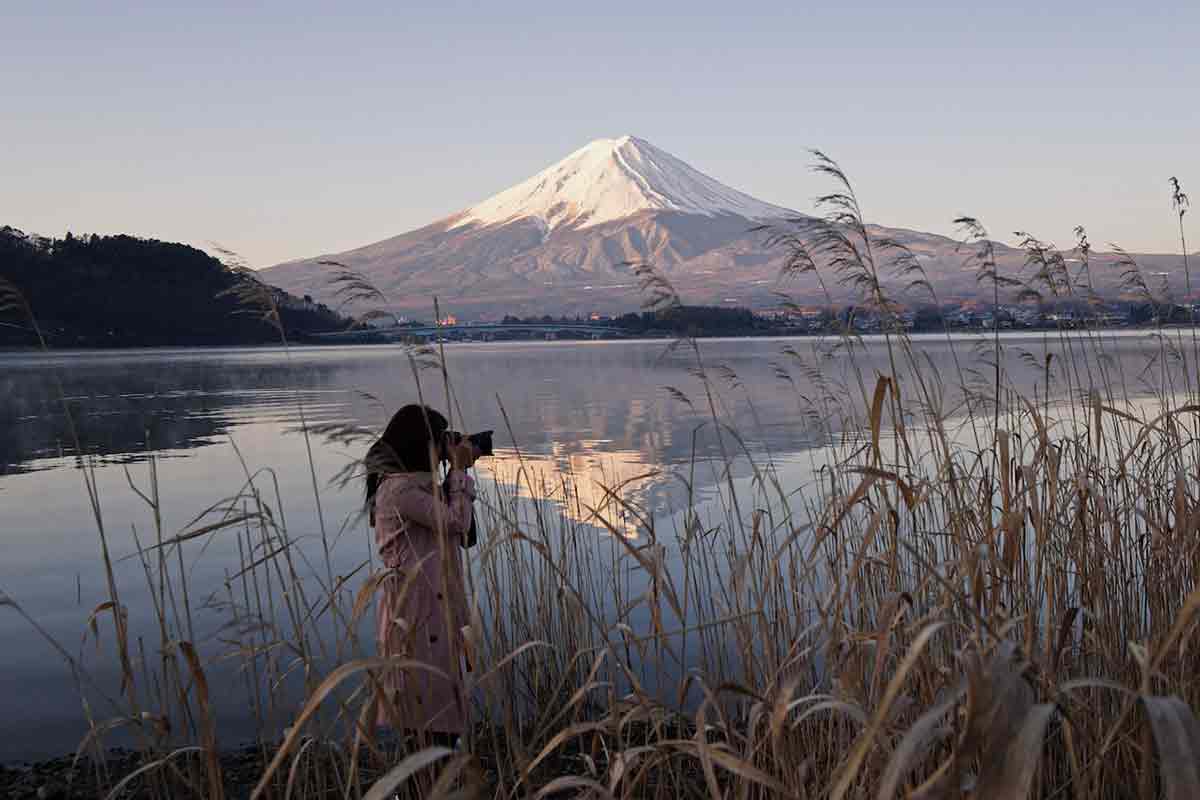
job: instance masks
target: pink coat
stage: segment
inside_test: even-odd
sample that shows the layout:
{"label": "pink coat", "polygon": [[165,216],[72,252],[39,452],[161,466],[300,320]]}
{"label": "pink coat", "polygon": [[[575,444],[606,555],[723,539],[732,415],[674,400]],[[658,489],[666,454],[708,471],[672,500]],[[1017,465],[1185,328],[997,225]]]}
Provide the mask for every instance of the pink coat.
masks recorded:
{"label": "pink coat", "polygon": [[448,680],[423,670],[389,670],[382,681],[387,701],[379,710],[377,724],[419,731],[462,733],[468,717],[460,661],[463,655],[462,629],[469,622],[459,543],[471,526],[475,493],[473,480],[462,471],[451,471],[447,499],[430,473],[400,473],[384,475],[375,497],[376,543],[387,572],[377,604],[377,634],[379,655],[405,657],[431,665],[449,676]]}

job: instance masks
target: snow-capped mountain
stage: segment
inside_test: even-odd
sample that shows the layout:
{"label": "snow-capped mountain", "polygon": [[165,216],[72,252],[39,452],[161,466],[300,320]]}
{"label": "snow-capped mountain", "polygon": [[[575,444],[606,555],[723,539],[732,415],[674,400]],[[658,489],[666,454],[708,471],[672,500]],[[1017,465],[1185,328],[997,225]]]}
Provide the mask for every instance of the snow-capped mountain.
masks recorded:
{"label": "snow-capped mountain", "polygon": [[526,218],[540,220],[550,232],[561,227],[582,228],[625,219],[642,211],[669,211],[706,216],[736,215],[749,219],[770,219],[793,214],[786,209],[763,202],[724,185],[668,153],[637,137],[625,136],[618,139],[598,139],[527,180],[465,211],[451,229],[472,225],[497,225]]}
{"label": "snow-capped mountain", "polygon": [[429,315],[434,297],[459,314],[627,311],[638,307],[641,299],[629,262],[649,262],[680,281],[680,289],[693,289],[689,302],[723,302],[743,277],[753,282],[760,297],[769,297],[763,277],[778,258],[763,251],[761,233],[752,233],[757,226],[797,214],[730,188],[641,138],[627,136],[595,140],[534,176],[463,211],[415,231],[346,252],[282,264],[265,271],[268,282],[331,302],[330,269],[317,262],[334,260],[360,272],[385,293],[393,310]]}
{"label": "snow-capped mountain", "polygon": [[[781,282],[780,271],[787,255],[780,249],[767,249],[761,227],[799,216],[797,212],[759,200],[727,186],[643,139],[628,136],[594,141],[532,177],[461,212],[417,230],[349,251],[281,264],[265,271],[266,280],[295,294],[308,294],[332,304],[336,299],[330,285],[331,269],[318,262],[334,260],[359,272],[386,294],[390,310],[430,318],[434,297],[459,317],[631,311],[643,300],[629,262],[651,263],[672,282],[686,303],[776,306],[780,290],[799,300],[823,301],[830,290],[849,300],[853,293],[830,275],[822,286],[812,274]],[[877,232],[910,247],[942,299],[979,294],[977,275],[958,242],[943,236],[880,227]],[[1002,246],[996,250],[1002,272],[1015,275],[1023,264],[1023,252]],[[1113,288],[1121,271],[1103,266],[1104,258],[1095,253],[1097,288]],[[1150,256],[1142,263],[1152,269],[1165,269],[1170,257]],[[820,187],[797,187],[797,195],[810,196]]]}

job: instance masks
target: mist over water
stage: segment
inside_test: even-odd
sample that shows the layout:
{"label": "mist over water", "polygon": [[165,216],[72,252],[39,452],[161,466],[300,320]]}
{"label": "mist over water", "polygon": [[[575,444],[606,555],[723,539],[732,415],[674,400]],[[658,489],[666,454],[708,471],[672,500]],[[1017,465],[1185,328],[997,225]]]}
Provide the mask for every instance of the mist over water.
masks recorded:
{"label": "mist over water", "polygon": [[[213,504],[240,491],[248,472],[271,467],[290,529],[315,564],[322,548],[300,413],[310,426],[350,425],[379,430],[393,410],[418,398],[451,414],[460,430],[495,429],[496,457],[480,464],[480,478],[512,485],[519,467],[547,478],[571,474],[573,490],[547,493],[559,510],[605,535],[639,536],[636,522],[606,501],[602,486],[618,485],[670,528],[687,478],[701,495],[719,503],[722,474],[710,463],[722,447],[736,455],[734,479],[748,481],[751,463],[772,466],[785,488],[802,493],[815,479],[830,440],[812,421],[815,406],[834,406],[849,417],[863,417],[861,391],[848,377],[851,355],[844,350],[814,352],[817,340],[701,340],[711,396],[706,393],[691,349],[660,342],[531,343],[446,346],[450,399],[437,370],[419,370],[420,389],[404,347],[136,351],[0,355],[0,529],[5,537],[0,586],[115,694],[112,620],[99,618],[100,637],[85,636],[87,615],[108,597],[98,538],[79,466],[85,458],[95,465],[100,504],[133,634],[152,631],[154,615],[139,559],[127,557],[155,537],[151,511],[129,483],[146,492],[154,454],[166,538],[183,531]],[[57,755],[74,749],[86,729],[71,673],[55,651],[11,609],[0,609],[0,761]],[[371,534],[360,517],[362,485],[332,486],[330,480],[362,454],[365,445],[313,437],[313,457],[337,575],[349,575],[371,555]],[[225,578],[239,566],[237,535],[220,533],[184,546],[196,613],[197,637],[209,654],[219,650],[223,610],[205,599],[226,600]],[[987,384],[993,369],[987,337],[915,337],[913,346],[943,383],[946,412],[962,407],[961,377]],[[1085,388],[1067,383],[1067,369],[1088,374],[1061,340],[1039,334],[1005,336],[1002,366],[1012,383],[1045,397],[1045,345],[1053,351],[1050,396]],[[1158,346],[1145,332],[1105,335],[1105,352],[1134,388]],[[249,730],[247,710],[232,691],[220,694],[216,712],[223,725]],[[852,355],[865,374],[888,370],[886,347],[874,340]],[[65,397],[84,452],[76,453],[63,406]],[[712,409],[726,425],[718,439]]]}

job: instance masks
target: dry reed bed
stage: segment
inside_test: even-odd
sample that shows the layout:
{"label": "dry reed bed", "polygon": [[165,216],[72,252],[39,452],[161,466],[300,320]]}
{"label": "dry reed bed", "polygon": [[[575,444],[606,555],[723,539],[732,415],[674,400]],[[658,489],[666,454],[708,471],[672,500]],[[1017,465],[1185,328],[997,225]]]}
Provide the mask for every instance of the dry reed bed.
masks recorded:
{"label": "dry reed bed", "polygon": [[[1137,376],[1123,374],[1109,332],[1048,333],[1027,358],[1045,376],[1031,394],[1011,381],[1001,336],[948,344],[954,367],[927,361],[895,322],[894,286],[928,291],[913,254],[868,232],[850,185],[836,164],[817,153],[817,168],[837,189],[819,201],[827,215],[765,232],[791,255],[787,269],[854,286],[864,306],[890,319],[875,362],[853,333],[780,352],[780,390],[797,392],[797,421],[829,445],[811,453],[813,481],[799,493],[756,457],[720,411],[740,389],[731,369],[706,362],[700,341],[678,342],[694,360],[695,387],[671,393],[709,414],[717,485],[701,493],[695,463],[676,469],[688,496],[676,515],[656,515],[619,486],[608,487],[603,508],[586,507],[571,475],[548,475],[523,465],[481,502],[482,544],[469,554],[474,608],[464,644],[475,668],[467,675],[477,722],[462,752],[379,739],[369,727],[380,669],[424,667],[379,658],[361,634],[382,574],[372,562],[339,577],[330,565],[339,534],[319,520],[323,551],[313,562],[292,536],[271,470],[246,470],[245,485],[175,537],[162,530],[153,461],[149,487],[136,486],[155,524],[140,553],[155,602],[161,640],[139,650],[128,640],[117,584],[92,618],[112,616],[124,680],[107,718],[89,711],[91,730],[79,749],[116,796],[227,797],[206,676],[212,665],[196,650],[182,550],[207,536],[237,536],[242,556],[226,582],[226,658],[236,661],[259,732],[262,763],[255,797],[831,797],[1200,797],[1197,544],[1200,525],[1200,353],[1194,331],[1157,330],[1156,355]],[[964,217],[968,259],[997,301],[1012,293],[1091,298],[1086,234],[1067,257],[1028,236],[1029,271],[999,276],[983,226]],[[408,363],[416,393],[457,412],[441,350],[413,348]],[[134,729],[143,752],[140,770],[121,777],[104,775],[102,747],[109,730]],[[668,281],[646,265],[635,265],[652,308],[679,302]],[[303,436],[356,442],[369,431],[308,427],[298,400]],[[359,303],[383,299],[356,276],[342,270],[337,285]],[[273,320],[272,297],[247,273],[244,301]],[[1127,259],[1127,285],[1151,302],[1164,303]],[[93,480],[85,477],[107,565],[110,556]],[[635,524],[636,538],[610,524],[615,508]],[[1130,396],[1147,375],[1154,389],[1149,404]],[[298,707],[283,689],[290,680],[304,686]],[[63,650],[83,689],[87,672]],[[553,495],[577,507],[527,502]],[[1186,199],[1175,187],[1181,230]]]}

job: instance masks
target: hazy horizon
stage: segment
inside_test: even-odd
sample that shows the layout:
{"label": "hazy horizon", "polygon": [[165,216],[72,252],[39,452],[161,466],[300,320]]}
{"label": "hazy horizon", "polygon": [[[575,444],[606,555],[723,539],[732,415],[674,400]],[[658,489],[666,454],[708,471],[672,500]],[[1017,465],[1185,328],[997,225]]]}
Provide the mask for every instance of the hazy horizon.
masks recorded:
{"label": "hazy horizon", "polygon": [[1168,253],[1179,250],[1167,179],[1175,174],[1192,189],[1200,113],[1187,96],[1200,74],[1194,42],[1200,8],[1182,3],[1146,8],[1075,2],[973,9],[947,4],[899,7],[877,3],[808,8],[772,2],[734,12],[668,3],[651,8],[614,3],[577,10],[529,3],[482,9],[454,3],[400,10],[374,1],[348,10],[312,5],[108,7],[53,3],[8,12],[9,36],[0,63],[14,79],[0,122],[9,158],[0,199],[0,222],[40,234],[121,233],[228,247],[258,266],[346,250],[424,226],[512,186],[594,139],[632,134],[648,140],[714,178],[763,201],[804,211],[828,185],[808,171],[807,147],[819,147],[840,161],[852,177],[871,222],[950,235],[957,215],[976,215],[1004,242],[1019,228],[1068,246],[1072,227],[1083,224],[1098,248],[1113,241],[1132,251]]}

